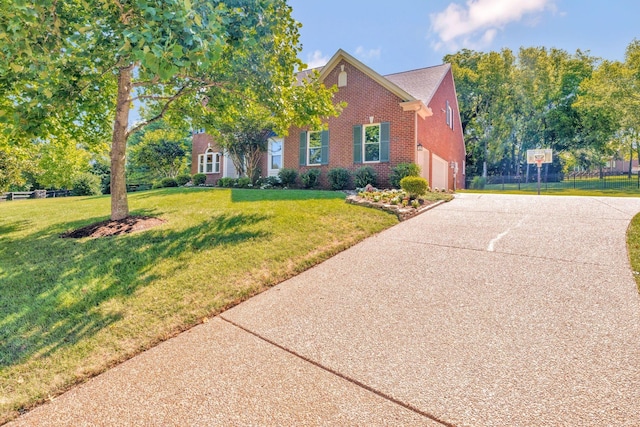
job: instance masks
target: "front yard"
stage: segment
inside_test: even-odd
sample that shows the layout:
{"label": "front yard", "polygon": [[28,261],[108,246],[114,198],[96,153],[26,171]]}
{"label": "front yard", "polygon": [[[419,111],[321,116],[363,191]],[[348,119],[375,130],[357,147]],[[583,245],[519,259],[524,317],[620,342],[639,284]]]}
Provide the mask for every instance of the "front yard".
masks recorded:
{"label": "front yard", "polygon": [[369,236],[398,223],[394,215],[377,210],[346,204],[342,193],[317,191],[216,189],[195,188],[156,190],[128,195],[132,214],[160,217],[165,223],[141,232],[113,237],[74,239],[59,237],[64,232],[106,219],[109,211],[109,197],[69,198],[2,202],[0,209],[0,424],[14,417],[20,412],[132,356],[319,262]]}

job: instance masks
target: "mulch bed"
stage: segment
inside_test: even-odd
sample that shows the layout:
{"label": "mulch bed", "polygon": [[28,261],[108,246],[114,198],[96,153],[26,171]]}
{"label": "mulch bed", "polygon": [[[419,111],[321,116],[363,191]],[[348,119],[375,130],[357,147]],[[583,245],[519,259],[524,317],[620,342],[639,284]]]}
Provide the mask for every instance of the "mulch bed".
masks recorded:
{"label": "mulch bed", "polygon": [[123,219],[114,221],[108,220],[86,226],[78,229],[65,232],[59,237],[64,238],[105,237],[125,234],[145,230],[161,224],[165,222],[164,220],[157,218],[145,216],[130,216]]}

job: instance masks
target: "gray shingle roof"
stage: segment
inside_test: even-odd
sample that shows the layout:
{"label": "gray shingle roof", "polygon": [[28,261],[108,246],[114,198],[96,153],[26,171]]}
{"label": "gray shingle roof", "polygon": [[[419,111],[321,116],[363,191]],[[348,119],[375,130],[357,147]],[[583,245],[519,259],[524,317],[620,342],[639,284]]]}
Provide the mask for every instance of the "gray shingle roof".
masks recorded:
{"label": "gray shingle roof", "polygon": [[382,76],[393,83],[417,99],[423,101],[425,105],[428,105],[436,90],[450,68],[450,64],[444,64],[436,66]]}

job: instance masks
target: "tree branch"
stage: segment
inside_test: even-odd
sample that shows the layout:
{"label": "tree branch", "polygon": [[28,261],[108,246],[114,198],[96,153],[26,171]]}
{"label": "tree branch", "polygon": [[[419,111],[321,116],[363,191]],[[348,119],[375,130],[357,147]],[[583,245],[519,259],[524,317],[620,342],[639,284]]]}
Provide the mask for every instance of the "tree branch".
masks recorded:
{"label": "tree branch", "polygon": [[159,76],[156,75],[153,79],[146,81],[141,81],[133,83],[132,86],[133,88],[140,87],[148,86],[152,85],[157,84],[159,80]]}
{"label": "tree branch", "polygon": [[142,96],[137,96],[129,99],[130,103],[135,101],[148,99],[153,100],[172,100],[174,96],[169,96],[149,95],[140,95]]}
{"label": "tree branch", "polygon": [[176,100],[182,96],[194,90],[193,88],[189,90],[187,86],[183,86],[173,95],[167,101],[160,112],[156,116],[141,123],[129,130],[126,134],[126,138],[133,134],[145,126],[162,118],[168,109],[171,104]]}

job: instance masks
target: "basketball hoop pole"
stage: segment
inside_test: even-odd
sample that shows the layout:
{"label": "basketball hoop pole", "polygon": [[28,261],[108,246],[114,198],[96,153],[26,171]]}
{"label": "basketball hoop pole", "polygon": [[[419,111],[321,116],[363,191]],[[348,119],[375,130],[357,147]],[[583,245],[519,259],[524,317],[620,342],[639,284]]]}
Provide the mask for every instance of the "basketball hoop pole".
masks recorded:
{"label": "basketball hoop pole", "polygon": [[540,195],[541,179],[541,170],[542,164],[544,160],[544,154],[536,154],[535,157],[535,162],[537,166],[537,194]]}

